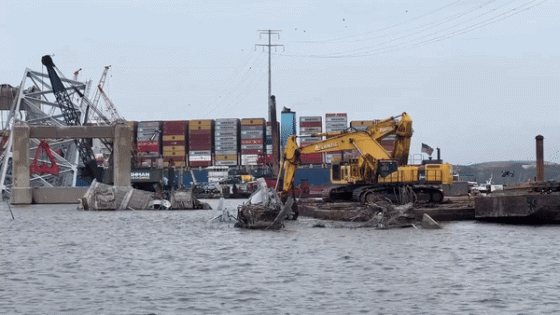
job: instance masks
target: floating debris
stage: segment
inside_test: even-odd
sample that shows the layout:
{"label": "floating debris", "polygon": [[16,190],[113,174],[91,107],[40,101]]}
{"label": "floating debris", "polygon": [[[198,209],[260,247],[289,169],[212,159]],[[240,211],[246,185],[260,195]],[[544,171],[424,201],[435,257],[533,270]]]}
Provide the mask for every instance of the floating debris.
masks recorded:
{"label": "floating debris", "polygon": [[284,227],[283,221],[294,214],[291,210],[293,203],[293,199],[289,197],[284,205],[283,205],[277,192],[272,189],[267,188],[266,182],[262,177],[257,180],[257,190],[250,196],[248,201],[242,205],[238,207],[238,213],[236,227],[252,229],[279,229]]}
{"label": "floating debris", "polygon": [[210,221],[213,222],[233,222],[238,220],[235,216],[231,215],[229,211],[224,206],[224,199],[225,198],[221,197],[218,204],[217,209],[222,211],[222,214],[219,215],[215,217]]}
{"label": "floating debris", "polygon": [[83,197],[79,201],[78,209],[83,210],[182,210],[212,209],[207,203],[201,202],[193,196],[191,191],[183,190],[173,191],[169,200],[157,196],[158,194],[129,187],[117,187],[97,182],[98,181],[94,180]]}

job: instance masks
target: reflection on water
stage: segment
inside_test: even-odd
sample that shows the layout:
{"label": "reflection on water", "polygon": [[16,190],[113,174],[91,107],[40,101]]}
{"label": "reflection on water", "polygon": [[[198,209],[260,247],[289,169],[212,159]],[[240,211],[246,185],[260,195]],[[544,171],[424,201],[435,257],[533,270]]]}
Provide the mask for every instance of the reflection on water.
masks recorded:
{"label": "reflection on water", "polygon": [[[559,305],[557,300],[560,246],[556,240],[559,226],[515,226],[481,223],[472,221],[444,223],[444,230],[420,230],[410,229],[384,230],[336,228],[332,223],[321,229],[312,227],[316,220],[305,218],[286,222],[286,228],[279,231],[236,230],[231,223],[209,222],[222,211],[159,211],[80,212],[72,205],[52,205],[13,207],[15,221],[11,218],[7,206],[3,203],[0,207],[0,313],[21,314],[150,314],[189,313],[212,314],[353,314],[360,313],[383,314],[425,314],[473,313],[477,314],[557,312]],[[233,212],[240,200],[225,200],[225,206]],[[219,200],[209,200],[216,207]]]}

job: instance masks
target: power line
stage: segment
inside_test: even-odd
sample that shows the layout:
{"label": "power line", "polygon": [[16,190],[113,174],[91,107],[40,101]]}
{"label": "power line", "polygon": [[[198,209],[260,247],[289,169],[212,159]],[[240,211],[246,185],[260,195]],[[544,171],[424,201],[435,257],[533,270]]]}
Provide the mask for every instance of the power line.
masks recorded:
{"label": "power line", "polygon": [[[516,1],[514,0],[492,9],[467,20],[455,24],[446,28],[446,29],[411,39],[405,42],[384,47],[382,46],[401,39],[422,33],[437,26],[441,26],[473,12],[481,9],[491,2],[489,2],[475,8],[438,22],[435,26],[429,27],[401,37],[373,46],[358,48],[342,52],[323,54],[278,54],[283,56],[296,57],[319,58],[349,58],[369,56],[385,53],[428,44],[456,36],[472,31],[484,26],[495,23],[535,7],[549,0],[547,0],[534,4],[537,0],[526,2],[512,9],[479,22],[467,26],[458,30],[452,31],[452,29],[470,22],[490,13],[495,13],[495,11],[508,5]],[[370,51],[358,52],[362,50],[368,50]],[[425,26],[433,23],[423,25]],[[524,6],[531,5],[528,7]]]}
{"label": "power line", "polygon": [[[462,1],[463,0],[459,0],[442,7],[441,7],[423,15],[417,17],[410,20],[404,21],[379,29],[368,32],[361,34],[343,37],[331,39],[321,40],[296,41],[292,42],[299,43],[314,43],[312,44],[329,43],[343,41],[347,39],[359,37],[364,36],[371,34],[377,34],[380,32],[390,29],[403,24],[409,23],[416,20],[429,16],[441,10],[454,5]],[[357,41],[363,41],[368,40],[372,38],[367,38],[365,39],[355,40]],[[378,35],[372,37],[375,38],[381,37]]]}

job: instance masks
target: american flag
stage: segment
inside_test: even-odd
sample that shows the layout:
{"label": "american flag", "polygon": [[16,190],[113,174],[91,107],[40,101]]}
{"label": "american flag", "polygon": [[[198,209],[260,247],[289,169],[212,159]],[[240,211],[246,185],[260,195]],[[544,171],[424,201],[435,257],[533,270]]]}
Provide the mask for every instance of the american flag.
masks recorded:
{"label": "american flag", "polygon": [[431,156],[433,152],[433,148],[432,148],[426,144],[424,143],[422,143],[422,147],[421,151],[422,153],[426,153]]}

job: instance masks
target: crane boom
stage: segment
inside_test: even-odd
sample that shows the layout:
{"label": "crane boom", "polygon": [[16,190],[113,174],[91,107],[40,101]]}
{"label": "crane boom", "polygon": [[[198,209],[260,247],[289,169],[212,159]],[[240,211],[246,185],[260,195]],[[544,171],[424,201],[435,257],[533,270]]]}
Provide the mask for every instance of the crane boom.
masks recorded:
{"label": "crane boom", "polygon": [[[47,69],[52,89],[67,126],[80,126],[83,124],[81,120],[82,114],[72,102],[66,88],[63,84],[55,69],[56,67],[50,55],[46,55],[41,58],[42,63]],[[96,172],[94,169],[97,167],[92,150],[83,140],[74,140],[78,148],[80,158],[89,173],[88,175],[93,177]],[[83,118],[85,123],[87,120],[87,108]],[[82,98],[83,94],[81,93],[74,87],[74,88]]]}
{"label": "crane boom", "polygon": [[104,91],[101,86],[97,86],[106,104],[108,112],[109,112],[111,121],[119,120],[123,120],[123,117],[120,115],[112,101],[109,98]]}

